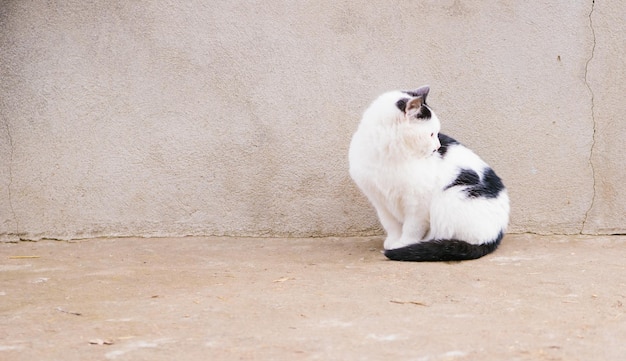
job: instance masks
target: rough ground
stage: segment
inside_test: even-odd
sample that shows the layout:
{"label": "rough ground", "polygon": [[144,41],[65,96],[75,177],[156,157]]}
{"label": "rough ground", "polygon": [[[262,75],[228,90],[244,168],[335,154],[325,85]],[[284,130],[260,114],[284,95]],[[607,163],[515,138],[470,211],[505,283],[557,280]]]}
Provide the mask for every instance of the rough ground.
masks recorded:
{"label": "rough ground", "polygon": [[381,238],[273,239],[194,238],[172,239],[97,239],[75,242],[42,241],[0,244],[0,360],[408,360],[626,360],[626,236],[596,237],[508,235],[495,253],[478,260],[459,263],[404,263],[387,261],[380,252]]}

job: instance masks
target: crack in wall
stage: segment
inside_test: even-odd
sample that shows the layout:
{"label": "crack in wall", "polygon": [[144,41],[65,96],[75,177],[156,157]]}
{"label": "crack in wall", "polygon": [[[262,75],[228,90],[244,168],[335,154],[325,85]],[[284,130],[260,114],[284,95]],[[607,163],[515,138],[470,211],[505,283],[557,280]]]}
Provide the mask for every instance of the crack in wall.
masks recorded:
{"label": "crack in wall", "polygon": [[594,93],[588,79],[589,66],[594,57],[596,45],[596,35],[592,18],[595,6],[595,0],[592,0],[591,9],[588,16],[589,26],[592,36],[592,46],[590,55],[586,62],[585,67],[584,79],[586,87],[588,88],[591,98],[591,106],[590,108],[593,125],[592,139],[589,158],[589,163],[591,170],[593,183],[592,196],[589,207],[585,213],[579,234],[583,234],[588,220],[589,215],[595,204],[596,192],[596,173],[593,161],[593,156],[596,143],[596,133],[597,127],[595,116],[595,102]]}

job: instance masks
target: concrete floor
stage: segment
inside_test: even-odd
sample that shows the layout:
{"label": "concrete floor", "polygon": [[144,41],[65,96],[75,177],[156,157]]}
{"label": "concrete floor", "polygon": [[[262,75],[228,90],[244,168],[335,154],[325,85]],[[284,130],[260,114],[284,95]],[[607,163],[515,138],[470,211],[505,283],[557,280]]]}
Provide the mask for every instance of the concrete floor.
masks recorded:
{"label": "concrete floor", "polygon": [[191,238],[173,239],[97,239],[74,242],[45,241],[0,244],[0,360],[442,360],[626,360],[626,236],[595,237],[508,235],[495,253],[475,261],[440,263],[404,263],[387,261],[380,252],[382,238],[268,239]]}

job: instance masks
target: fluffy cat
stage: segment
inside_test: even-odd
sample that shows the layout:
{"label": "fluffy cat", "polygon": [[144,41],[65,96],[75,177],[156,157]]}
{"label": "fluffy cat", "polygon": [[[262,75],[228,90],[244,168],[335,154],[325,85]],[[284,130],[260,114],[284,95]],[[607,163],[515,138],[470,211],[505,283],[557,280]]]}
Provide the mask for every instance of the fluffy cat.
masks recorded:
{"label": "fluffy cat", "polygon": [[413,91],[393,91],[382,94],[365,111],[359,126],[352,139],[349,151],[350,175],[375,208],[380,221],[387,234],[384,244],[385,254],[389,259],[404,261],[440,261],[476,259],[495,250],[499,245],[507,226],[509,218],[509,199],[502,181],[490,167],[476,154],[452,138],[440,133],[440,122],[433,110],[426,103],[429,87],[425,86]]}

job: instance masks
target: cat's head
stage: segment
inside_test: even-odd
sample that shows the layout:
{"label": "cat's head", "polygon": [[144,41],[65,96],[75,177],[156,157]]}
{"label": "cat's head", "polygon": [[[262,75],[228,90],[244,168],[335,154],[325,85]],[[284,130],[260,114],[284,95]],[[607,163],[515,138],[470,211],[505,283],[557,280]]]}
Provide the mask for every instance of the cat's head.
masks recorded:
{"label": "cat's head", "polygon": [[415,156],[424,157],[434,154],[441,146],[438,136],[440,125],[439,119],[426,102],[429,91],[429,86],[424,86],[415,90],[403,91],[392,91],[383,94],[376,99],[365,112],[363,121],[380,126],[389,127],[393,134],[397,135],[396,141],[401,142],[403,146]]}

